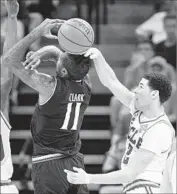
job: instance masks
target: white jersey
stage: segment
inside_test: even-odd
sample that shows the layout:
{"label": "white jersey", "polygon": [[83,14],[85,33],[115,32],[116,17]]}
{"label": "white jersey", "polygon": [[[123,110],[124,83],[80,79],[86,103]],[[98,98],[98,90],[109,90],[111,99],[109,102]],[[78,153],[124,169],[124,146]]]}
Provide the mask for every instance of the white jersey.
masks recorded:
{"label": "white jersey", "polygon": [[0,133],[1,151],[1,181],[5,181],[9,179],[11,179],[13,172],[13,168],[11,154],[10,141],[9,136],[10,138],[10,131],[11,127],[9,123],[5,117],[4,116],[2,112],[1,113],[1,128]]}
{"label": "white jersey", "polygon": [[157,118],[151,119],[144,121],[142,121],[142,112],[134,109],[134,104],[133,101],[130,108],[132,115],[132,119],[131,119],[129,132],[126,144],[126,150],[124,155],[122,159],[122,163],[121,167],[123,168],[128,164],[131,159],[132,156],[137,152],[140,147],[144,149],[152,152],[156,154],[153,160],[136,178],[136,180],[139,179],[151,181],[160,184],[162,180],[162,174],[165,166],[166,160],[171,149],[172,144],[174,136],[174,130],[168,118],[165,113],[163,113]]}
{"label": "white jersey", "polygon": [[163,174],[163,178],[160,190],[160,193],[177,193],[176,180],[176,142],[174,142],[175,149],[171,152],[167,160],[165,168]]}

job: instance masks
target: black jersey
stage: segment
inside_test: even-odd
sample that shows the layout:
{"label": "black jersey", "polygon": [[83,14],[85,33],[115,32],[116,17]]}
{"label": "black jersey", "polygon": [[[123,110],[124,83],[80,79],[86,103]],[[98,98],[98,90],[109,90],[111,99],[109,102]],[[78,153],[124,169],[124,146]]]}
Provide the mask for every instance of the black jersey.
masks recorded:
{"label": "black jersey", "polygon": [[89,104],[90,99],[91,95],[91,89],[85,81],[78,82],[70,80],[60,78],[56,78],[57,80],[55,91],[51,98],[43,105],[37,104],[32,118],[31,125],[31,130],[33,138],[33,155],[36,156],[57,153],[61,153],[67,155],[73,155],[79,152],[81,145],[79,133],[82,123],[85,111]]}

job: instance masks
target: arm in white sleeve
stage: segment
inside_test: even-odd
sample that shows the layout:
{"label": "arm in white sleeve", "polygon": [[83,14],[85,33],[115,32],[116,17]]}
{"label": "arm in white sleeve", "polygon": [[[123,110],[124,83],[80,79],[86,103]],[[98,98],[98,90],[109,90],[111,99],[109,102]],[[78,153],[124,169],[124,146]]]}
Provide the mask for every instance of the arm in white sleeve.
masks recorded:
{"label": "arm in white sleeve", "polygon": [[102,54],[101,55],[101,51],[98,57],[94,59],[94,64],[99,78],[103,85],[110,89],[113,94],[127,107],[129,107],[129,105],[133,97],[134,96],[132,92],[127,89],[117,78],[115,73],[113,70],[106,61]]}

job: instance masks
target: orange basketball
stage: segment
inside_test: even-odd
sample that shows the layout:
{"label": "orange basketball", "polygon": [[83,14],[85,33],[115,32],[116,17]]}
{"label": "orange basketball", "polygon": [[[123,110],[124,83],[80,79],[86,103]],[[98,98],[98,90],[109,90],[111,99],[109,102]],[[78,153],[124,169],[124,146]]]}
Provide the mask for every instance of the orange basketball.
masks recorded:
{"label": "orange basketball", "polygon": [[94,33],[93,29],[89,23],[82,19],[78,18],[73,18],[68,20],[60,27],[60,28],[58,32],[58,39],[60,47],[65,51],[71,54],[82,54],[84,53],[93,45],[94,41]]}

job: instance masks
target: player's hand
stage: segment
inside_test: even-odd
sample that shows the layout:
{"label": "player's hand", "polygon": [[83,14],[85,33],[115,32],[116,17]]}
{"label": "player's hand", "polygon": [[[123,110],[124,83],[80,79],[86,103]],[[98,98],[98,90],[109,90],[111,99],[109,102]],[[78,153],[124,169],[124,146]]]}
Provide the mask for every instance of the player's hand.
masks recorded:
{"label": "player's hand", "polygon": [[51,29],[54,28],[59,28],[65,21],[66,20],[56,19],[45,19],[37,28],[40,32],[42,37],[43,36],[44,36],[50,39],[58,39],[58,37],[54,35],[51,34]]}
{"label": "player's hand", "polygon": [[65,169],[64,171],[67,175],[67,178],[68,182],[72,183],[73,184],[88,184],[90,183],[90,179],[89,176],[83,169],[74,167],[73,170],[76,172],[70,171]]}
{"label": "player's hand", "polygon": [[101,56],[102,55],[100,51],[96,48],[92,48],[88,49],[88,50],[84,55],[85,57],[89,57],[91,59],[95,59]]}
{"label": "player's hand", "polygon": [[18,4],[17,0],[5,0],[5,5],[9,16],[14,17],[16,17],[18,15],[19,9],[19,2]]}
{"label": "player's hand", "polygon": [[26,69],[30,69],[32,70],[37,69],[37,68],[40,64],[41,62],[40,57],[37,52],[29,51],[31,52],[28,52],[26,56],[26,60],[22,63],[25,68]]}

